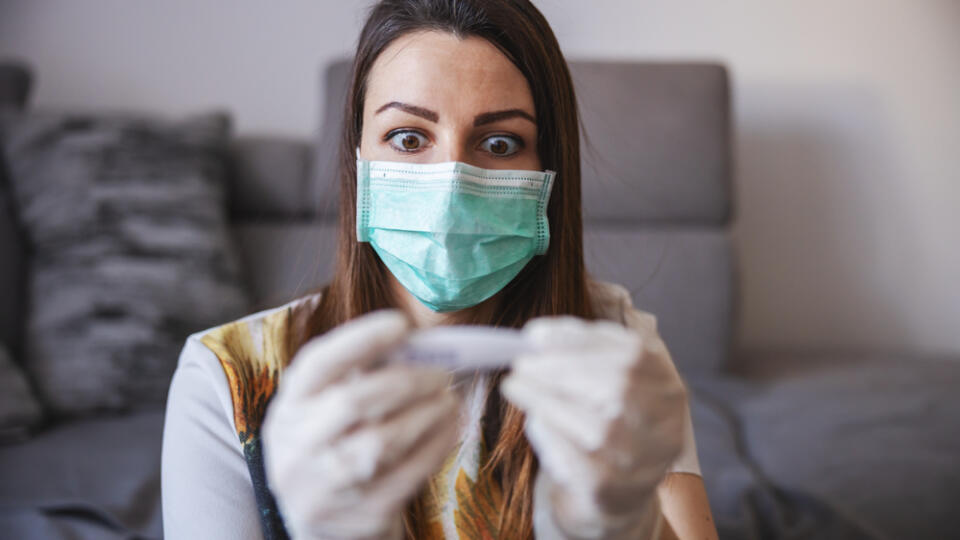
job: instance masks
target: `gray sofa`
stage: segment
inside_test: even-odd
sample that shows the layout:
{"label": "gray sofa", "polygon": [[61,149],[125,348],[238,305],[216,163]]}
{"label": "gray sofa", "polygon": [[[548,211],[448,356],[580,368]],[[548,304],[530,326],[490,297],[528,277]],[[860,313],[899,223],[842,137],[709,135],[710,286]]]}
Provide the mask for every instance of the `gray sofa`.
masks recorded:
{"label": "gray sofa", "polygon": [[[596,277],[626,285],[638,307],[657,315],[661,332],[689,386],[699,454],[711,506],[722,538],[946,538],[954,535],[950,518],[960,499],[960,431],[953,416],[960,411],[960,361],[906,357],[786,351],[742,352],[733,341],[737,311],[737,263],[728,228],[734,218],[729,72],[721,65],[690,63],[572,63],[586,135],[583,151],[587,266]],[[161,538],[159,483],[163,410],[82,419],[47,427],[28,440],[0,448],[0,538]],[[326,101],[318,141],[242,136],[233,143],[230,209],[233,230],[257,309],[277,305],[321,285],[331,275],[337,206],[333,159],[347,68],[341,61],[323,71]],[[1,278],[13,281],[25,255],[0,240]],[[0,338],[16,343],[19,316],[0,313]]]}

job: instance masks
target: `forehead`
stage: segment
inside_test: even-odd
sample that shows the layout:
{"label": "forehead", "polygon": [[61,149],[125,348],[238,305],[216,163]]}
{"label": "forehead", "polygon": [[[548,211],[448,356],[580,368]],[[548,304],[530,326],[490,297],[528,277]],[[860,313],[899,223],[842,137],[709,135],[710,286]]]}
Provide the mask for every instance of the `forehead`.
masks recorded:
{"label": "forehead", "polygon": [[376,59],[369,73],[366,92],[365,111],[374,110],[384,103],[396,101],[427,107],[437,111],[440,115],[469,116],[485,111],[520,108],[534,115],[534,105],[528,83],[518,68],[491,43],[479,37],[459,38],[447,32],[427,31],[404,35],[392,42]]}

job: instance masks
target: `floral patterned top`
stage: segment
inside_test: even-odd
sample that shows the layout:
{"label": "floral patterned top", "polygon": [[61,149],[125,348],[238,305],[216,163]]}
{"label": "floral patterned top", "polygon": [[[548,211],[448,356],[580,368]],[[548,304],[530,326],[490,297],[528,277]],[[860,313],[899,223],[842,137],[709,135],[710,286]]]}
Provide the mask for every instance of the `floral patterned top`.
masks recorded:
{"label": "floral patterned top", "polygon": [[[165,535],[178,530],[185,537],[195,537],[205,530],[204,520],[237,523],[237,532],[231,537],[277,539],[289,538],[281,516],[266,483],[259,430],[269,399],[279,384],[292,355],[285,340],[291,324],[297,336],[319,300],[319,292],[190,336],[171,386],[164,437],[163,462],[163,507]],[[483,375],[469,380],[460,420],[461,434],[459,443],[421,493],[427,518],[427,539],[483,539],[500,537],[497,525],[502,492],[491,474],[479,474],[487,456],[482,423],[490,381]],[[236,455],[219,455],[215,445],[204,440],[216,426],[218,444],[224,445],[226,424],[231,425],[248,472],[247,485],[252,484],[253,497],[228,509],[237,517],[210,515],[224,512],[215,501],[203,500],[191,488],[184,475],[196,480],[195,474],[217,474],[208,470],[221,466],[219,460],[233,458],[233,464],[204,484],[221,485],[225,476],[240,484]],[[628,291],[619,285],[593,281],[592,292],[601,317],[619,321],[642,332],[656,332],[656,318],[633,308]],[[701,474],[688,412],[686,448],[670,471]],[[202,363],[208,379],[213,379],[214,391],[210,392],[209,384],[190,393],[191,379],[199,383],[203,376],[190,377],[192,362]],[[262,536],[255,533],[250,516],[243,514],[243,507],[255,506]],[[194,409],[215,411],[209,419],[193,413]],[[230,411],[231,419],[213,419],[214,414]],[[190,394],[206,401],[206,407],[191,402]],[[196,464],[201,461],[206,463],[206,473]]]}

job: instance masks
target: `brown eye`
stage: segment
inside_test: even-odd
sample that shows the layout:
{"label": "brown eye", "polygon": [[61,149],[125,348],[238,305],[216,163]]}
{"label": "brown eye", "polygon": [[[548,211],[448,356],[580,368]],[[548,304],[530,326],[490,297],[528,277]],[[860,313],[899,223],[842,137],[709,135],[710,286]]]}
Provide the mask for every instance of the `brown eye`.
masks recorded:
{"label": "brown eye", "polygon": [[483,142],[483,146],[486,151],[498,157],[505,157],[514,154],[522,148],[522,144],[512,137],[504,136],[493,136],[488,138]]}
{"label": "brown eye", "polygon": [[402,140],[402,144],[405,149],[410,150],[416,149],[419,145],[419,139],[412,135],[406,135]]}
{"label": "brown eye", "polygon": [[424,147],[428,142],[425,136],[417,132],[411,131],[399,131],[389,136],[389,141],[392,147],[401,152],[414,152]]}

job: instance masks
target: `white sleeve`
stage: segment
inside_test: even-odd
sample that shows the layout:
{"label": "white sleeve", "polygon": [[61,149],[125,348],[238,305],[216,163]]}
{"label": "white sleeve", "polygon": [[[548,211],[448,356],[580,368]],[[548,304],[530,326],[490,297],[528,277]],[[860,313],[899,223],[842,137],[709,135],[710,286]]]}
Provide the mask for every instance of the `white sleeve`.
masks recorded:
{"label": "white sleeve", "polygon": [[252,483],[241,445],[234,427],[232,402],[226,377],[215,354],[195,337],[187,339],[172,380],[167,400],[162,449],[161,480],[163,529],[165,538],[173,540],[202,538],[214,540],[221,539],[261,540],[263,536]]}
{"label": "white sleeve", "polygon": [[683,446],[681,453],[667,472],[688,473],[694,474],[702,477],[699,462],[689,405],[688,403],[687,407],[684,427],[685,431]]}

